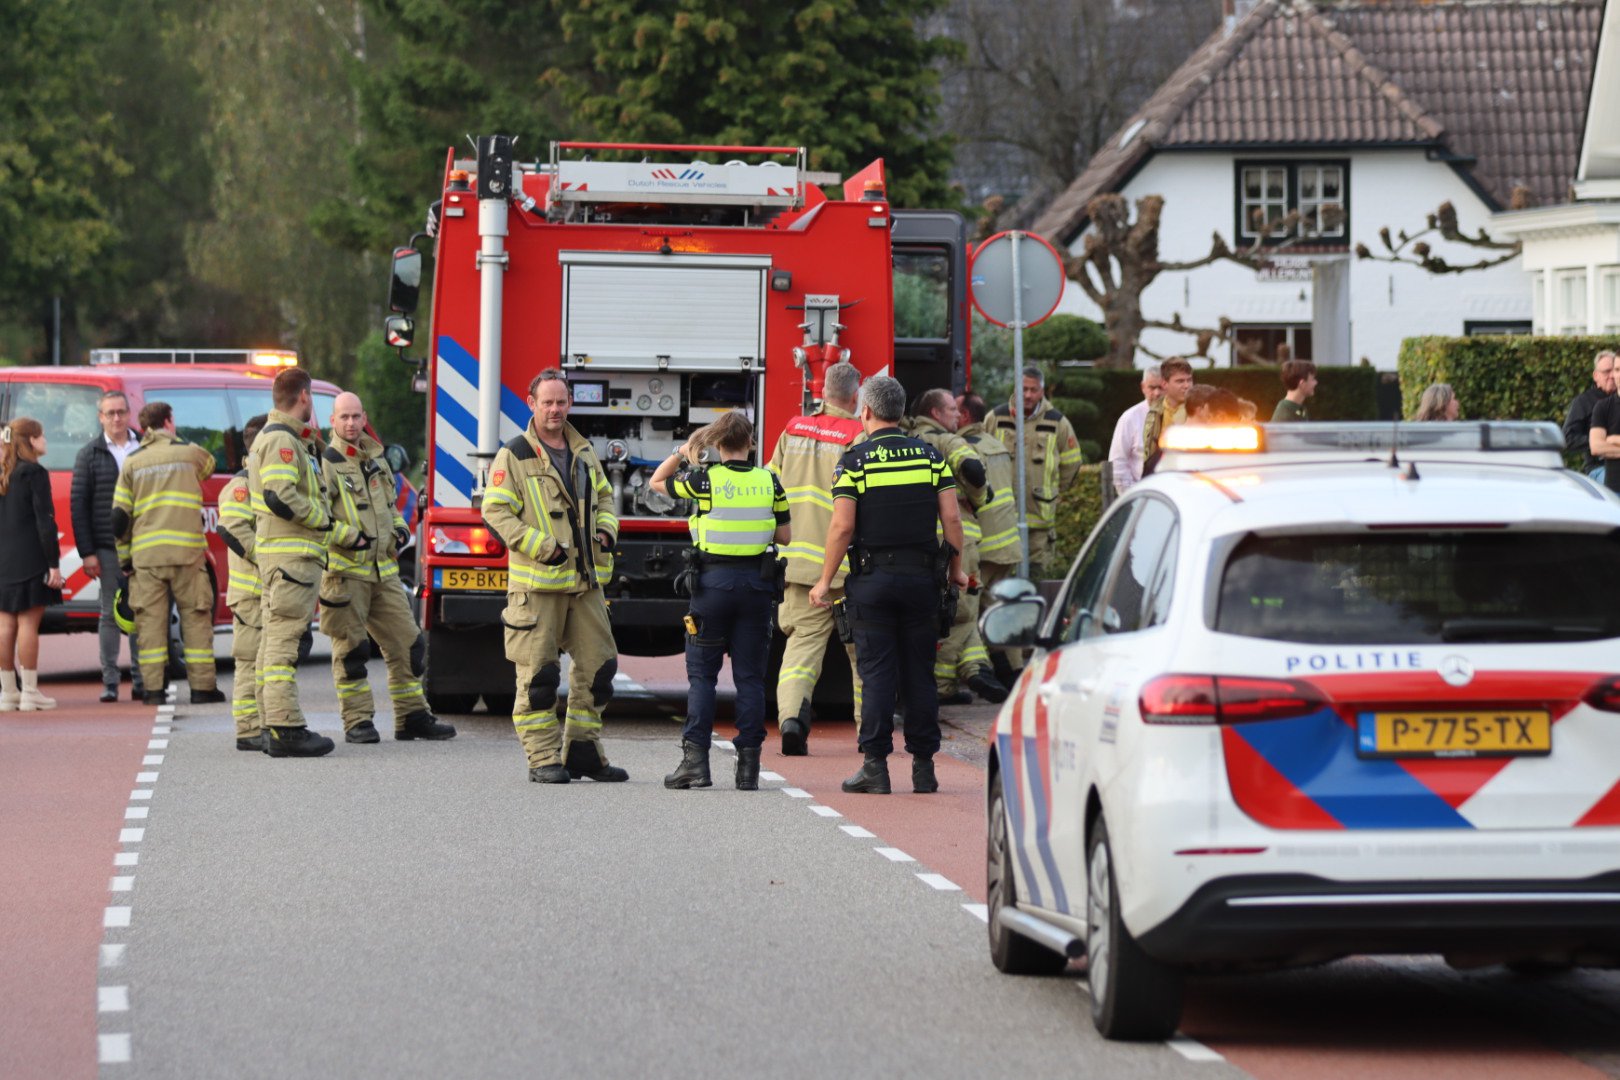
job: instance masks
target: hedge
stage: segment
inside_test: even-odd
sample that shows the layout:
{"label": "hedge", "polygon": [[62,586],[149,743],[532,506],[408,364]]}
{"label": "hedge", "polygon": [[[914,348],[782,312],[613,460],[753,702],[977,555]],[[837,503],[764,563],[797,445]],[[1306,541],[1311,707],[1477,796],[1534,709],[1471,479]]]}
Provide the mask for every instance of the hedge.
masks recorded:
{"label": "hedge", "polygon": [[1051,572],[1060,577],[1065,575],[1070,564],[1100,519],[1103,510],[1101,491],[1101,475],[1104,464],[1083,464],[1075,483],[1061,493],[1056,513],[1053,538],[1056,555],[1053,560]]}
{"label": "hedge", "polygon": [[1469,337],[1416,337],[1403,340],[1398,360],[1404,415],[1412,415],[1425,388],[1436,382],[1448,382],[1458,396],[1462,418],[1544,420],[1561,424],[1572,399],[1590,386],[1593,360],[1598,351],[1620,349],[1620,337],[1497,335]]}

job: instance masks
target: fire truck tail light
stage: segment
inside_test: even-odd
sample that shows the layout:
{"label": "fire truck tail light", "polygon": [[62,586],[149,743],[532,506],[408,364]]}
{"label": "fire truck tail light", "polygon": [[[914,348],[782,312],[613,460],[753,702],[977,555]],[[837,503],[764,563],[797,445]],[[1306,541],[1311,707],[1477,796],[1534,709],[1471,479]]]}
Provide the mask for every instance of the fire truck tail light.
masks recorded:
{"label": "fire truck tail light", "polygon": [[1603,711],[1620,713],[1620,677],[1611,677],[1597,683],[1583,696],[1583,701],[1589,706]]}
{"label": "fire truck tail light", "polygon": [[496,557],[503,556],[506,551],[504,544],[491,530],[483,526],[455,525],[442,525],[431,528],[428,541],[434,554],[447,555],[466,555]]}
{"label": "fire truck tail light", "polygon": [[1171,674],[1157,677],[1143,687],[1138,702],[1144,723],[1163,725],[1195,725],[1228,724],[1284,719],[1309,715],[1324,707],[1328,703],[1317,687],[1300,680]]}

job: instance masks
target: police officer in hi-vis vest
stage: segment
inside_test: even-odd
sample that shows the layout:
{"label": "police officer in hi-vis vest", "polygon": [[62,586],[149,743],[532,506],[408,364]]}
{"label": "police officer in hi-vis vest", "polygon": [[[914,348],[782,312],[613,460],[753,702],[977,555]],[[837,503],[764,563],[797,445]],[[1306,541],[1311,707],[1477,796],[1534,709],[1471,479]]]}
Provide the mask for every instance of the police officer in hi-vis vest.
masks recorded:
{"label": "police officer in hi-vis vest", "polygon": [[[754,427],[740,411],[732,411],[701,430],[656,469],[649,483],[655,490],[696,504],[690,525],[698,560],[689,609],[685,650],[689,689],[686,723],[681,734],[682,762],[664,781],[666,788],[679,789],[711,786],[709,755],[715,712],[716,683],[724,656],[730,654],[736,693],[736,789],[757,791],[761,749],[765,735],[765,685],[778,566],[777,547],[791,540],[789,504],[778,476],[748,462],[754,447]],[[718,455],[719,462],[706,468],[690,468],[704,449]]]}
{"label": "police officer in hi-vis vest", "polygon": [[224,695],[217,690],[213,646],[213,612],[215,597],[206,566],[206,542],[202,522],[203,484],[214,472],[215,458],[207,450],[178,438],[171,406],[154,400],[141,409],[142,444],[126,460],[114,492],[112,522],[121,565],[130,570],[129,600],[135,619],[146,704],[165,702],[165,668],[168,656],[168,617],[171,601],[178,610],[186,671],[193,704],[224,702]]}
{"label": "police officer in hi-vis vest", "polygon": [[[767,465],[782,481],[792,516],[793,539],[783,551],[787,560],[785,592],[776,619],[786,639],[777,685],[777,708],[783,755],[805,755],[811,723],[811,700],[821,672],[826,646],[836,630],[830,610],[809,603],[810,588],[819,580],[825,553],[824,543],[833,513],[831,489],[837,464],[847,449],[864,436],[861,425],[853,416],[861,375],[854,366],[844,361],[827,367],[823,382],[823,405],[808,416],[796,416],[786,424]],[[852,676],[856,717],[860,712],[862,687],[853,646],[846,646]],[[834,574],[830,596],[834,602],[842,597],[847,562]]]}
{"label": "police officer in hi-vis vest", "polygon": [[[552,784],[585,777],[602,783],[628,780],[627,771],[609,764],[601,744],[602,713],[613,696],[618,657],[602,589],[611,578],[619,522],[611,507],[611,487],[590,443],[566,421],[572,400],[562,371],[548,368],[531,381],[527,403],[535,415],[524,433],[508,442],[496,455],[482,499],[483,518],[509,547],[508,602],[503,614],[506,656],[516,667],[516,698],[512,717],[528,760],[530,781]],[[566,652],[572,661],[565,724],[558,730],[559,652]]]}
{"label": "police officer in hi-vis vest", "polygon": [[[262,627],[261,601],[263,588],[255,558],[256,521],[246,467],[230,479],[219,493],[216,532],[228,549],[228,582],[226,600],[233,613],[232,657],[234,662],[232,705],[237,750],[262,751],[261,702],[264,681],[256,674]],[[242,429],[244,451],[250,453],[258,435],[269,419],[262,413],[247,420]]]}
{"label": "police officer in hi-vis vest", "polygon": [[[932,759],[941,742],[932,667],[941,617],[940,594],[947,581],[962,589],[968,583],[960,562],[963,537],[951,468],[930,445],[904,434],[899,425],[905,409],[905,392],[897,380],[881,375],[868,379],[861,389],[859,418],[868,439],[843,455],[833,489],[834,510],[821,577],[809,596],[814,604],[826,606],[832,582],[847,551],[851,559],[846,598],[864,687],[859,742],[865,757],[862,768],[842,785],[844,792],[890,793],[887,757],[893,750],[893,726],[897,692],[904,699],[905,745],[912,758],[913,791],[926,794],[939,790]],[[936,537],[937,522],[949,547],[945,582],[939,573],[942,550]]]}
{"label": "police officer in hi-vis vest", "polygon": [[366,414],[359,396],[347,391],[336,396],[331,417],[331,440],[322,457],[323,480],[330,496],[333,516],[375,539],[367,549],[351,553],[332,547],[321,589],[322,628],[333,641],[333,673],[347,742],[374,745],[381,737],[373,722],[374,706],[366,665],[370,640],[375,640],[387,668],[396,740],[448,740],[457,734],[453,726],[439,721],[429,710],[420,681],[426,645],[401,585],[396,554],[409,541],[409,531],[395,505],[395,477],[383,457],[383,447],[365,432]]}

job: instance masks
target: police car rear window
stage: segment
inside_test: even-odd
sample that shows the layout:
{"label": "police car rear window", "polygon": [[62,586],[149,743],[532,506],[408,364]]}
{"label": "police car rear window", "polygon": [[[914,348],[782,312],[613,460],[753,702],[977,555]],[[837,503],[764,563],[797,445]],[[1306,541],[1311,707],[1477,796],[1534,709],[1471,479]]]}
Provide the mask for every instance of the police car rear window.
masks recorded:
{"label": "police car rear window", "polygon": [[1222,574],[1215,625],[1217,631],[1261,639],[1329,644],[1525,643],[1593,640],[1620,636],[1620,541],[1614,534],[1499,532],[1326,535],[1246,538],[1235,549]]}

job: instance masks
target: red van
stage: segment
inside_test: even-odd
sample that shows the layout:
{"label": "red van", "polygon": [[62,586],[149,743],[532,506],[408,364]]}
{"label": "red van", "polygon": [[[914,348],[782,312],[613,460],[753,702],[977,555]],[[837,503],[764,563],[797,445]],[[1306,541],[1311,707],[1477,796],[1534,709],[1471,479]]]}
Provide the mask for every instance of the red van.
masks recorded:
{"label": "red van", "polygon": [[[212,531],[217,521],[217,494],[228,479],[243,468],[242,423],[271,408],[271,383],[279,367],[244,364],[105,363],[89,366],[0,368],[0,418],[30,416],[41,421],[48,439],[48,452],[42,463],[50,472],[65,586],[63,604],[47,609],[42,629],[47,632],[95,631],[99,617],[100,582],[86,574],[71,531],[70,492],[75,456],[87,441],[101,435],[98,413],[100,395],[114,389],[127,395],[133,420],[147,401],[160,400],[172,405],[179,435],[215,454],[216,472],[204,488],[204,524],[208,534],[207,560],[216,591],[215,625],[229,625],[231,617],[224,601],[226,550]],[[316,424],[328,428],[334,400],[341,388],[317,379],[312,388]],[[400,498],[401,508],[416,506],[415,491],[404,483]]]}

